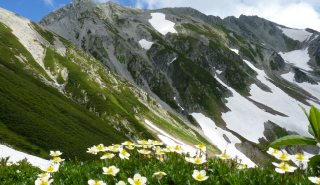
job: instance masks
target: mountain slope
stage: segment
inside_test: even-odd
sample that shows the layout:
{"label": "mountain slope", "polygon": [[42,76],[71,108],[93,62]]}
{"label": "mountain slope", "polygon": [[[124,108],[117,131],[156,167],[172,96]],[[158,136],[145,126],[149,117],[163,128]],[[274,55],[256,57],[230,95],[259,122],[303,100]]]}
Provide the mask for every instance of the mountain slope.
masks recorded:
{"label": "mountain slope", "polygon": [[[172,110],[192,120],[196,119],[198,123],[192,122],[201,127],[207,136],[218,146],[220,150],[224,150],[227,143],[231,144],[229,149],[240,155],[239,150],[258,164],[260,160],[257,154],[264,154],[260,150],[269,143],[279,137],[289,134],[298,134],[310,136],[307,129],[308,122],[298,104],[307,108],[312,104],[319,107],[319,64],[319,33],[310,29],[302,30],[292,29],[255,16],[228,17],[224,19],[213,16],[207,16],[191,8],[168,8],[157,10],[143,10],[130,7],[124,7],[110,1],[106,3],[97,3],[90,0],[75,0],[74,2],[57,10],[40,20],[39,24],[69,40],[90,53],[97,59],[124,78],[130,81],[147,92],[168,110]],[[318,149],[310,147],[286,148],[291,152],[303,150],[312,154],[320,153]],[[217,127],[223,129],[216,132]]]}
{"label": "mountain slope", "polygon": [[[120,78],[94,58],[68,41],[28,20],[4,9],[0,9],[0,81],[1,87],[0,92],[1,96],[0,111],[0,138],[1,142],[35,155],[46,157],[49,150],[60,150],[64,153],[66,158],[74,158],[87,159],[91,156],[85,152],[88,147],[102,143],[106,145],[113,143],[120,143],[126,140],[133,140],[148,138],[152,139],[159,137],[148,126],[144,124],[146,119],[151,121],[156,125],[163,125],[172,130],[167,133],[190,145],[202,142],[210,145],[207,140],[175,115],[165,110],[152,98],[144,92],[127,81]],[[212,153],[217,151],[213,145],[209,148]],[[189,138],[190,134],[194,136]]]}

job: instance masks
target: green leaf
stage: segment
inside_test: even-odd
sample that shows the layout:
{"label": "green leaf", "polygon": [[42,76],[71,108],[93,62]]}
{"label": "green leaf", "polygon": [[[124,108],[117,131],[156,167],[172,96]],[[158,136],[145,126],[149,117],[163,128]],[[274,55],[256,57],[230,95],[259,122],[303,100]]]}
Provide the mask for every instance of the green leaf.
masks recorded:
{"label": "green leaf", "polygon": [[308,129],[308,131],[311,135],[315,136],[315,133],[314,132],[311,124],[309,124]]}
{"label": "green leaf", "polygon": [[308,118],[309,120],[309,116],[305,108],[303,107],[299,104],[298,104],[304,112]]}
{"label": "green leaf", "polygon": [[320,170],[320,155],[315,155],[317,156],[312,157],[308,163],[309,167],[311,167],[311,168]]}
{"label": "green leaf", "polygon": [[319,110],[312,105],[310,109],[310,111],[309,120],[311,124],[314,131],[315,136],[318,137],[319,137],[320,131],[320,114]]}
{"label": "green leaf", "polygon": [[316,145],[317,143],[317,141],[315,139],[306,137],[299,135],[289,135],[278,139],[270,144],[265,150],[266,150],[270,147],[276,148],[277,147],[289,145]]}

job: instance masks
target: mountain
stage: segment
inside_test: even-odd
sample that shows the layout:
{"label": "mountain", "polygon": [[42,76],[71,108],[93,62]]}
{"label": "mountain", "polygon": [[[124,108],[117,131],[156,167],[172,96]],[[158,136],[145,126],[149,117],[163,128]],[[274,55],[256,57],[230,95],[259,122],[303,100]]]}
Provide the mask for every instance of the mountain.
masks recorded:
{"label": "mountain", "polygon": [[[166,110],[150,96],[124,79],[115,74],[99,61],[70,42],[58,35],[40,27],[35,23],[6,10],[0,8],[0,43],[1,47],[0,58],[0,113],[0,138],[1,142],[26,152],[46,158],[49,150],[60,150],[65,153],[67,158],[87,159],[91,156],[86,153],[87,148],[101,143],[108,145],[115,143],[121,143],[127,140],[137,141],[137,139],[147,138],[152,139],[158,138],[160,132],[156,130],[158,125],[166,126],[164,130],[183,144],[193,145],[199,143],[211,144],[204,137],[197,133],[190,123],[186,124],[174,114]],[[212,153],[219,151],[212,145],[210,149]],[[152,127],[145,124],[146,120],[153,123]]]}
{"label": "mountain", "polygon": [[[20,42],[31,55],[28,69],[33,70],[27,74],[36,79],[31,82],[49,88],[48,93],[55,92],[59,97],[97,119],[110,127],[110,132],[123,137],[113,142],[128,138],[134,141],[139,138],[151,137],[165,140],[177,138],[188,145],[204,142],[212,153],[225,150],[232,155],[236,155],[251,166],[258,165],[266,165],[269,158],[262,149],[277,138],[291,134],[298,134],[311,137],[308,131],[308,121],[298,104],[308,109],[312,104],[319,108],[320,86],[320,67],[319,32],[309,29],[301,30],[289,28],[255,16],[228,17],[224,19],[213,16],[208,16],[191,8],[168,8],[156,10],[146,10],[122,6],[110,1],[106,3],[99,3],[88,0],[73,0],[75,1],[47,15],[36,24],[12,14],[7,17],[3,16],[9,12],[2,10],[0,22],[12,29],[13,36],[18,37]],[[285,147],[290,154],[300,151],[311,154],[318,154],[320,150],[315,147]],[[26,42],[23,32],[19,33],[15,28],[24,24],[9,20],[14,18],[28,22],[29,27],[19,29],[32,31]],[[30,135],[7,127],[30,141]],[[8,74],[12,68],[1,60],[3,68]],[[61,112],[58,106],[46,112],[56,111]],[[7,44],[3,47],[8,50],[13,47]],[[19,51],[10,57],[17,58]],[[19,71],[28,72],[25,68],[21,67]],[[61,111],[68,116],[70,111]],[[8,101],[13,102],[10,94]],[[45,147],[36,142],[36,146]],[[112,132],[114,127],[119,132]],[[169,138],[164,132],[170,133]],[[1,123],[6,119],[0,118]]]}

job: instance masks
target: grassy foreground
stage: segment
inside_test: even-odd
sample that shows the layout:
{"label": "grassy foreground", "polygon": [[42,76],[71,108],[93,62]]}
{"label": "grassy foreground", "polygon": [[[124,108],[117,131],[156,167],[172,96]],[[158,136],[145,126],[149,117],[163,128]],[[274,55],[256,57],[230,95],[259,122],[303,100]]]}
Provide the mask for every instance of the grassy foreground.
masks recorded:
{"label": "grassy foreground", "polygon": [[[170,152],[164,148],[163,161],[159,161],[159,155],[155,154],[159,151],[149,148],[144,149],[152,152],[149,154],[142,154],[142,148],[136,147],[131,151],[125,146],[120,146],[126,151],[110,152],[110,147],[106,147],[108,151],[95,153],[93,148],[90,149],[91,153],[86,153],[93,158],[87,161],[70,160],[61,162],[58,171],[53,173],[50,178],[54,180],[52,184],[55,185],[88,184],[88,180],[97,180],[102,181],[107,184],[115,184],[121,180],[128,184],[128,178],[132,178],[137,173],[147,178],[147,184],[184,184],[196,184],[209,185],[213,184],[220,185],[237,185],[241,184],[260,185],[279,185],[283,184],[290,185],[298,184],[298,171],[291,173],[279,174],[272,168],[259,168],[261,167],[239,169],[239,164],[237,164],[236,159],[221,159],[217,157],[213,157],[207,158],[207,162],[204,162],[207,154],[202,154],[202,165],[188,162],[186,158],[188,154],[182,153],[172,148]],[[23,184],[29,185],[34,184],[42,170],[29,164],[26,160],[11,164],[7,157],[0,160],[0,184],[22,185]],[[301,170],[299,179],[300,183],[305,185],[309,184],[313,184],[307,177],[319,175],[311,170]],[[195,170],[205,170],[208,179],[201,181],[197,181],[192,175]],[[113,166],[121,170],[113,175],[104,173],[103,167],[108,167]],[[163,176],[159,181],[153,174],[159,171],[164,172],[168,175]],[[99,159],[107,153],[114,154],[114,157],[109,159]],[[129,159],[121,159],[120,154],[126,155]]]}

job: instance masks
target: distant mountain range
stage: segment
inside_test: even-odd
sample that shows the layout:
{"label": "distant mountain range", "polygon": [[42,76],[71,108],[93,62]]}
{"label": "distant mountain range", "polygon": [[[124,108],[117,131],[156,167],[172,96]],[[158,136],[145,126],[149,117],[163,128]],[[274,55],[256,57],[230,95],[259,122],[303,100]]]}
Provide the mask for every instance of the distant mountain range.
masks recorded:
{"label": "distant mountain range", "polygon": [[[308,109],[312,104],[320,108],[320,43],[319,32],[309,29],[302,30],[289,28],[255,16],[228,17],[224,19],[213,16],[208,16],[191,8],[167,8],[156,10],[147,10],[121,6],[113,2],[99,3],[88,0],[73,0],[75,1],[51,13],[36,23],[0,8],[0,42],[1,46],[0,59],[0,114],[0,141],[37,155],[45,157],[44,153],[50,149],[58,149],[68,153],[71,158],[75,156],[86,159],[85,149],[93,144],[122,142],[129,139],[135,141],[140,138],[156,138],[165,141],[171,140],[189,147],[202,142],[207,145],[211,154],[225,150],[228,143],[227,152],[237,156],[250,166],[265,165],[270,158],[262,149],[277,138],[292,134],[308,135],[308,121],[298,104]],[[284,148],[289,152],[303,151],[311,155],[320,153],[318,148],[310,146]]]}

